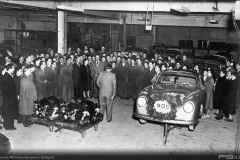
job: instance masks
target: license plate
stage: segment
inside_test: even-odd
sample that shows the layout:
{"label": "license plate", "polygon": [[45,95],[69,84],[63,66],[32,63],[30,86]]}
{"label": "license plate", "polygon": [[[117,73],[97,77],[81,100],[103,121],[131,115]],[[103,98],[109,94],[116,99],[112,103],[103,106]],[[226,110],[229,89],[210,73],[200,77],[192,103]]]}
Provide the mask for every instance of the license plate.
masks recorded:
{"label": "license plate", "polygon": [[161,101],[160,99],[160,101],[156,101],[154,104],[154,105],[153,109],[154,107],[156,111],[160,113],[165,113],[163,114],[168,113],[171,111],[171,105],[165,100]]}

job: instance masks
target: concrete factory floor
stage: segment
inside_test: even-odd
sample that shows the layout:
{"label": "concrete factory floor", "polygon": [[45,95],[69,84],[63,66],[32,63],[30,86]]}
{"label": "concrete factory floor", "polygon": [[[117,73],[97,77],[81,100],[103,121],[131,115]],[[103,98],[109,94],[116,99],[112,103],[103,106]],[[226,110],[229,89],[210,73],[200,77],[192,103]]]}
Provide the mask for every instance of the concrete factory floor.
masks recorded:
{"label": "concrete factory floor", "polygon": [[152,123],[140,124],[139,121],[132,118],[133,110],[133,101],[116,98],[114,101],[113,120],[111,123],[106,122],[106,116],[103,122],[99,123],[98,131],[95,131],[93,127],[87,130],[85,139],[79,132],[64,129],[62,133],[58,132],[50,132],[47,127],[35,124],[29,128],[23,127],[23,125],[15,123],[17,130],[13,131],[0,130],[4,134],[10,139],[14,149],[14,155],[50,155],[60,154],[69,156],[75,154],[79,155],[84,154],[88,154],[92,155],[97,154],[119,154],[126,155],[130,154],[141,155],[169,155],[173,156],[178,155],[212,155],[214,159],[218,159],[218,155],[234,155],[237,142],[237,127],[238,129],[237,116],[240,112],[240,110],[234,117],[234,122],[216,121],[214,118],[213,112],[209,119],[201,119],[194,132],[188,131],[188,128],[175,129],[170,132],[166,146],[162,144],[164,128],[158,124]]}

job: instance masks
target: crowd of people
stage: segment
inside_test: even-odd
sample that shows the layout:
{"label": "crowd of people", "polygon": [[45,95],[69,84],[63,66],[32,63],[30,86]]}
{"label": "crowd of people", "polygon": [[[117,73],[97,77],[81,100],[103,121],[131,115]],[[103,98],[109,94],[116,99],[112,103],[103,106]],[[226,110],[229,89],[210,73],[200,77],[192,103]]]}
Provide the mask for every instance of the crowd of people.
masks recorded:
{"label": "crowd of people", "polygon": [[239,106],[240,68],[239,62],[234,65],[228,64],[226,68],[221,70],[219,77],[216,77],[211,67],[202,68],[198,65],[193,66],[184,54],[180,61],[175,57],[163,57],[160,53],[156,53],[152,56],[146,53],[134,54],[131,52],[118,52],[108,53],[103,45],[99,51],[95,51],[93,47],[88,48],[87,44],[83,49],[78,48],[74,51],[69,47],[64,55],[56,53],[50,48],[47,53],[42,53],[38,55],[30,54],[26,56],[18,56],[18,63],[14,63],[11,56],[5,56],[5,62],[1,67],[0,104],[3,126],[5,129],[14,130],[14,119],[16,119],[25,126],[29,125],[27,119],[33,113],[33,102],[51,96],[56,96],[66,102],[73,101],[80,101],[84,99],[91,98],[99,98],[99,87],[96,82],[99,75],[102,71],[106,70],[107,66],[111,65],[111,72],[116,75],[116,97],[123,99],[127,99],[131,98],[135,100],[142,89],[150,84],[159,82],[162,71],[175,69],[192,70],[199,73],[206,91],[206,102],[204,107],[206,111],[202,118],[208,118],[212,109],[216,109],[216,119],[219,120],[223,119],[223,115],[227,116],[226,121],[231,122],[233,121],[232,115],[236,114],[236,110]]}

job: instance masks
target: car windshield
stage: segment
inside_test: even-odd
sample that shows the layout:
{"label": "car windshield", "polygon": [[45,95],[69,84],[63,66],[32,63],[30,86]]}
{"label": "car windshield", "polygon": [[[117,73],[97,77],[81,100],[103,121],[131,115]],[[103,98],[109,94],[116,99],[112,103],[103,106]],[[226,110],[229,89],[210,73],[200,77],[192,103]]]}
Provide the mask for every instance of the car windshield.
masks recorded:
{"label": "car windshield", "polygon": [[196,78],[187,76],[177,75],[173,75],[163,74],[160,81],[162,83],[177,84],[189,86],[193,86],[196,87],[197,85],[197,83]]}
{"label": "car windshield", "polygon": [[226,58],[222,57],[218,57],[216,56],[218,61],[222,64],[226,64]]}

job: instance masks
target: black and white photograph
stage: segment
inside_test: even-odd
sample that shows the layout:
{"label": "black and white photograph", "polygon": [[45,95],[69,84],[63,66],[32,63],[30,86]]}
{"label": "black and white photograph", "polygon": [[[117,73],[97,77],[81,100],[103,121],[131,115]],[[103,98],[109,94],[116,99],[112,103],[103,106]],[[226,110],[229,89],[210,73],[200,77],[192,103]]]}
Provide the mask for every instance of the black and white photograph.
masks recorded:
{"label": "black and white photograph", "polygon": [[207,159],[240,159],[240,35],[240,0],[114,0],[0,0],[0,160],[11,159],[47,159],[131,159],[157,159],[171,160],[180,159]]}

